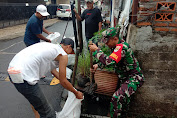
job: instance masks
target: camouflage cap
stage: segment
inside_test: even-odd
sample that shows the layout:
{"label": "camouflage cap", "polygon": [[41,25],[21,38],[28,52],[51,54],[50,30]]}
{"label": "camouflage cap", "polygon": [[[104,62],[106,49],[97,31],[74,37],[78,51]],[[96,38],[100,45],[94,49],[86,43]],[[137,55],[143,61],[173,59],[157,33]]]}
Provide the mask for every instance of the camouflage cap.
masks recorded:
{"label": "camouflage cap", "polygon": [[93,0],[86,0],[86,4],[88,2],[93,2]]}
{"label": "camouflage cap", "polygon": [[106,42],[108,41],[110,37],[112,37],[116,36],[119,30],[119,27],[113,27],[109,28],[106,30],[102,32],[103,39],[102,37],[101,41],[104,43],[108,43]]}

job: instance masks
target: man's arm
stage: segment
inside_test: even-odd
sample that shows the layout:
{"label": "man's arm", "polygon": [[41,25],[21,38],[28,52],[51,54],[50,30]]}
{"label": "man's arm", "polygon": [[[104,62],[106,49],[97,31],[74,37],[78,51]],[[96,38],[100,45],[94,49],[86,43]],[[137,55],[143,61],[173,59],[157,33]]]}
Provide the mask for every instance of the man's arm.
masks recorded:
{"label": "man's arm", "polygon": [[75,12],[76,18],[77,20],[82,21],[82,19],[75,9],[72,10]]}
{"label": "man's arm", "polygon": [[101,15],[101,11],[98,9],[99,22],[98,26],[99,24],[99,32],[102,28],[102,24],[103,20]]}
{"label": "man's arm", "polygon": [[54,32],[50,32],[45,29],[45,27],[43,27],[43,32],[44,32],[49,35],[50,34]]}
{"label": "man's arm", "polygon": [[99,22],[98,26],[99,24],[99,32],[102,28],[102,22]]}
{"label": "man's arm", "polygon": [[66,68],[68,60],[68,59],[67,55],[64,56],[60,55],[55,59],[59,61],[59,71],[60,69],[59,74],[54,68],[54,71],[53,69],[51,73],[56,77],[56,78],[60,80],[61,85],[68,90],[74,93],[76,97],[76,98],[81,99],[83,98],[83,94],[80,92],[75,90],[72,85],[66,78]]}
{"label": "man's arm", "polygon": [[43,40],[47,42],[52,42],[50,40],[45,37],[41,34],[37,34],[36,36],[42,40]]}
{"label": "man's arm", "polygon": [[111,58],[105,54],[104,54],[102,50],[98,48],[94,43],[93,45],[89,45],[90,50],[93,52],[93,56],[98,59],[101,63],[99,63],[99,67],[105,66],[109,66],[107,65],[111,66],[115,64],[116,62]]}

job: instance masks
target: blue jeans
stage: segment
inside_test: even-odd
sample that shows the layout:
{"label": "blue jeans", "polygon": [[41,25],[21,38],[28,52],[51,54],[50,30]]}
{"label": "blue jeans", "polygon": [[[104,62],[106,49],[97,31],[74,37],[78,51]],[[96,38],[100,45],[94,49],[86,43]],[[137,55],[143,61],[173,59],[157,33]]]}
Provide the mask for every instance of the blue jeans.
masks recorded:
{"label": "blue jeans", "polygon": [[40,118],[56,118],[56,115],[54,109],[50,106],[41,89],[38,84],[38,83],[35,85],[30,85],[26,82],[28,81],[24,81],[24,83],[19,83],[21,84],[14,83],[15,88],[32,104],[35,109],[40,114]]}

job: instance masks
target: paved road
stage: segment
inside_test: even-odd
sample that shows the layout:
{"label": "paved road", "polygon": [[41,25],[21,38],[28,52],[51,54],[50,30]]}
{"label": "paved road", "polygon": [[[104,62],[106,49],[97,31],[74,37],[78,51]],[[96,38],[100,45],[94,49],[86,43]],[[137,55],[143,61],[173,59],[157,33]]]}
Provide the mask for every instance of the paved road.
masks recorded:
{"label": "paved road", "polygon": [[[10,40],[0,41],[0,96],[1,94],[0,101],[0,110],[1,118],[33,118],[34,116],[29,103],[21,94],[19,94],[12,84],[8,81],[4,81],[5,78],[7,77],[6,72],[9,63],[15,54],[17,53],[24,48],[25,48],[25,46],[23,42],[23,36],[12,40]],[[40,81],[40,85],[46,96],[51,105],[53,106],[56,111],[60,111],[61,109],[60,105],[61,99],[61,95],[63,91],[63,87],[60,86],[62,85],[50,86],[45,84],[49,84],[49,82]],[[50,31],[55,32],[60,32],[62,35],[63,33],[67,23],[67,21],[63,20],[61,21],[56,23],[47,29]],[[68,37],[74,37],[72,25],[72,21],[69,21],[65,36]],[[48,73],[47,80],[51,80],[52,78],[53,77],[49,74]]]}
{"label": "paved road", "polygon": [[[31,109],[29,102],[19,93],[17,91],[14,87],[9,81],[5,81],[4,79],[6,79],[7,75],[7,70],[6,72],[9,63],[16,53],[17,53],[24,48],[25,48],[25,46],[23,42],[23,35],[22,37],[16,38],[12,40],[8,40],[0,41],[0,97],[0,118],[34,118],[34,115]],[[61,104],[61,95],[63,91],[63,87],[59,84],[55,86],[49,86],[49,82],[50,82],[52,78],[51,74],[47,74],[45,81],[43,80],[39,82],[40,86],[49,102],[57,112],[61,110],[60,102]],[[62,20],[47,28],[49,31],[54,32],[60,32],[61,36],[60,41],[63,34],[67,24],[67,20]],[[74,37],[72,21],[69,21],[65,36],[68,37]],[[83,24],[83,39],[84,37],[84,26]],[[99,106],[95,106],[96,110]],[[97,116],[99,117],[97,118],[105,118],[103,117]],[[83,118],[87,118],[85,117],[80,117]],[[46,34],[43,35],[46,36]]]}
{"label": "paved road", "polygon": [[[16,38],[12,40],[6,40],[0,41],[0,72],[6,72],[9,62],[10,62],[14,55],[24,48],[25,48],[25,46],[23,42],[23,38],[25,37],[21,36],[23,37]],[[52,26],[48,28],[47,27],[48,31],[55,32],[59,32],[61,34],[60,39],[60,41],[64,33],[65,27],[66,29],[67,22],[66,20],[62,20],[58,22],[52,25]],[[74,37],[72,22],[73,21],[69,21],[66,31],[65,36],[68,37]],[[48,36],[45,34],[44,32],[44,36]]]}

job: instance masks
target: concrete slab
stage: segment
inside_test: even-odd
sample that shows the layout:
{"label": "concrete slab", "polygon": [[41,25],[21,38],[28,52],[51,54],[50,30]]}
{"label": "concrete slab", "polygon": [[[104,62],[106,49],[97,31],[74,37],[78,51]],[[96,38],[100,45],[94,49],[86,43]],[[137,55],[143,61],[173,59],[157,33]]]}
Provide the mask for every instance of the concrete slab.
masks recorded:
{"label": "concrete slab", "polygon": [[0,28],[3,28],[3,23],[0,23]]}
{"label": "concrete slab", "polygon": [[4,22],[3,25],[5,27],[9,26],[9,22]]}
{"label": "concrete slab", "polygon": [[20,19],[20,24],[23,24],[24,22],[23,18],[21,21]]}
{"label": "concrete slab", "polygon": [[15,22],[15,25],[19,25],[20,23],[19,19],[18,21],[17,19]]}
{"label": "concrete slab", "polygon": [[10,26],[14,26],[15,24],[15,22],[14,21],[10,21]]}

